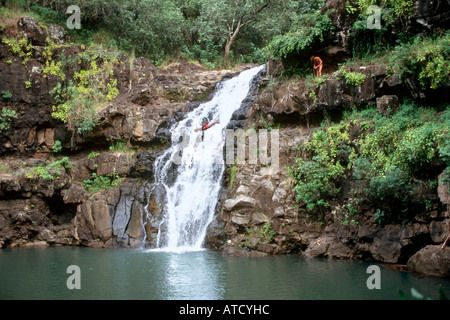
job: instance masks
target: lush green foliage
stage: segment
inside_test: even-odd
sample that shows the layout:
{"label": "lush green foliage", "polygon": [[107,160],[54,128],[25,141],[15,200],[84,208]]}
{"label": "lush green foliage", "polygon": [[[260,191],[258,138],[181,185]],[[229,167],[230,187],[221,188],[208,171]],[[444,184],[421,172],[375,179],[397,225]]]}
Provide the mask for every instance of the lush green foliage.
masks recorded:
{"label": "lush green foliage", "polygon": [[[347,1],[346,8],[348,13],[352,15],[357,15],[357,19],[352,26],[352,40],[353,56],[362,58],[367,55],[373,55],[382,56],[390,49],[410,36],[407,32],[398,32],[398,30],[404,30],[408,20],[412,17],[414,1],[410,0],[356,0],[354,1]],[[368,10],[371,5],[377,5],[381,10],[381,19],[379,28],[367,28],[367,22],[375,12]]]}
{"label": "lush green foliage", "polygon": [[[365,123],[367,133],[363,135],[357,144],[359,148],[358,158],[353,161],[353,176],[357,179],[368,181],[368,188],[362,192],[368,195],[373,202],[381,201],[385,215],[384,219],[394,219],[393,215],[401,210],[406,211],[411,200],[412,193],[418,182],[421,174],[433,159],[439,158],[443,148],[448,144],[447,139],[450,126],[450,122],[443,117],[438,117],[435,110],[426,108],[418,108],[412,104],[407,104],[396,114],[391,117],[385,117],[377,115],[372,115],[373,119],[371,123],[363,121],[360,125]],[[447,118],[450,111],[448,107],[443,113]],[[369,116],[365,120],[370,120]]]}
{"label": "lush green foliage", "polygon": [[61,152],[63,148],[62,144],[60,140],[56,140],[54,143],[53,148],[52,146],[52,151],[53,153],[57,153]]}
{"label": "lush green foliage", "polygon": [[[241,59],[247,53],[254,51],[259,55],[257,47],[264,43],[264,39],[278,33],[282,30],[288,28],[286,23],[290,21],[289,14],[297,6],[294,1],[276,0],[237,0],[233,1],[223,0],[216,0],[212,1],[195,1],[197,4],[202,2],[196,22],[194,27],[197,34],[197,44],[193,46],[193,50],[204,49],[210,47],[212,52],[220,50],[224,47],[225,55],[225,65],[230,55],[234,56],[236,54],[230,50],[232,45],[238,38],[236,37],[244,35],[247,41],[242,42],[238,42],[241,49]],[[245,44],[250,40],[250,44]]]}
{"label": "lush green foliage", "polygon": [[391,22],[395,19],[403,17],[408,18],[412,16],[414,0],[383,0],[379,1],[375,0],[355,0],[354,3],[355,7],[347,1],[346,10],[354,12],[358,11],[362,14],[367,14],[368,8],[372,5],[377,5],[384,9],[384,14],[383,19],[388,22]]}
{"label": "lush green foliage", "polygon": [[364,74],[357,72],[348,72],[345,68],[341,68],[339,71],[340,75],[344,77],[347,83],[351,85],[358,86],[362,85],[365,81],[366,77]]}
{"label": "lush green foliage", "polygon": [[118,62],[116,55],[103,49],[91,46],[78,56],[75,61],[82,67],[80,71],[75,72],[73,79],[66,83],[61,81],[51,92],[55,97],[57,103],[53,108],[52,118],[60,120],[67,124],[69,130],[74,133],[86,135],[90,134],[97,123],[98,119],[97,111],[109,101],[113,99],[119,92],[117,88],[117,79],[113,78],[113,65]]}
{"label": "lush green foliage", "polygon": [[297,164],[290,169],[290,174],[295,180],[294,190],[297,202],[306,204],[310,210],[329,205],[329,201],[339,192],[342,180],[351,177],[357,182],[352,192],[355,196],[367,199],[380,207],[376,219],[382,221],[401,219],[397,214],[408,210],[413,191],[431,160],[439,158],[447,163],[447,171],[450,164],[449,159],[450,108],[448,106],[440,115],[436,110],[417,106],[411,103],[406,103],[397,114],[385,116],[372,109],[352,113],[346,120],[338,124],[319,129],[314,133],[311,140],[302,147],[304,156],[297,159]]}
{"label": "lush green foliage", "polygon": [[235,165],[232,165],[230,169],[230,177],[229,188],[230,190],[233,186],[233,184],[239,169],[239,167]]}
{"label": "lush green foliage", "polygon": [[285,34],[275,37],[266,48],[268,54],[277,57],[285,57],[292,53],[298,53],[305,49],[309,49],[318,42],[322,42],[325,36],[332,28],[332,23],[328,16],[321,13],[322,12],[318,9],[311,13],[306,13],[300,16],[297,23],[293,26],[291,31]]}
{"label": "lush green foliage", "polygon": [[12,98],[12,93],[9,91],[2,91],[1,94],[2,94],[2,98],[6,100],[8,100]]}
{"label": "lush green foliage", "polygon": [[[163,58],[181,56],[198,60],[214,68],[223,62],[218,58],[224,54],[226,43],[231,45],[230,58],[237,62],[261,61],[266,58],[260,49],[275,36],[286,32],[294,21],[296,15],[318,0],[309,0],[301,5],[295,0],[238,0],[234,1],[222,0],[168,0],[164,1],[154,0],[93,0],[89,1],[75,0],[61,0],[57,1],[35,0],[30,8],[33,14],[38,15],[45,21],[65,25],[65,11],[70,4],[79,6],[82,14],[81,29],[67,30],[76,40],[86,43],[95,41],[111,47],[149,58],[156,63],[161,63]],[[231,41],[230,31],[237,34]]]}
{"label": "lush green foliage", "polygon": [[392,71],[398,74],[402,77],[411,76],[424,86],[435,89],[448,82],[450,73],[450,32],[447,32],[443,37],[423,38],[417,38],[413,41],[396,47],[393,51],[390,58],[392,65]]}
{"label": "lush green foliage", "polygon": [[32,168],[25,174],[28,179],[38,178],[42,178],[48,180],[59,179],[62,173],[59,169],[69,169],[73,166],[68,157],[64,157],[46,166],[39,166]]}
{"label": "lush green foliage", "polygon": [[121,140],[117,140],[112,142],[109,148],[110,151],[118,153],[128,153],[132,151],[128,146],[126,142]]}
{"label": "lush green foliage", "polygon": [[29,43],[25,37],[19,37],[18,39],[14,38],[10,38],[2,37],[2,42],[6,44],[11,52],[12,53],[17,56],[23,59],[22,64],[26,66],[28,62],[32,55],[32,46],[30,41]]}
{"label": "lush green foliage", "polygon": [[302,157],[297,159],[297,164],[289,170],[290,175],[295,179],[295,185],[294,190],[297,201],[305,203],[310,210],[314,210],[319,206],[329,206],[328,199],[338,193],[339,189],[336,185],[336,180],[344,173],[345,168],[341,163],[338,158],[343,152],[347,152],[346,147],[349,140],[348,130],[349,124],[344,123],[337,126],[331,127],[327,130],[319,130],[314,133],[311,141],[302,146],[304,150],[314,155],[309,160]]}
{"label": "lush green foliage", "polygon": [[103,176],[100,176],[95,173],[93,173],[90,179],[84,181],[84,186],[87,191],[94,193],[104,190],[116,187],[120,183],[121,179],[119,175],[117,173]]}
{"label": "lush green foliage", "polygon": [[87,156],[87,159],[93,159],[99,156],[100,154],[100,153],[93,151]]}
{"label": "lush green foliage", "polygon": [[8,130],[10,126],[11,121],[18,118],[17,112],[14,110],[4,107],[3,106],[2,111],[0,114],[0,133],[3,131]]}

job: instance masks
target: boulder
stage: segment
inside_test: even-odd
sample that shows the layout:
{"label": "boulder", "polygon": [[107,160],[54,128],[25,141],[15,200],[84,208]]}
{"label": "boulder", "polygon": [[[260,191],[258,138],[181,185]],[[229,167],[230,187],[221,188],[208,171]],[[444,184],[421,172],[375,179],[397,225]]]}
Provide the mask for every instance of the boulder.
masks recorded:
{"label": "boulder", "polygon": [[420,250],[416,253],[408,260],[407,265],[408,269],[416,273],[428,276],[445,277],[450,277],[450,248],[448,247],[441,248],[441,245],[429,245],[424,248]]}
{"label": "boulder", "polygon": [[245,195],[239,194],[236,198],[232,199],[228,199],[224,202],[223,206],[224,210],[229,211],[231,211],[242,208],[254,208],[257,202],[254,198],[249,197]]}
{"label": "boulder", "polygon": [[[159,103],[153,103],[143,106],[132,103],[128,100],[122,102],[124,103],[112,103],[100,112],[101,123],[100,127],[102,135],[108,140],[130,140],[138,142],[149,142],[156,138],[171,139],[170,126],[175,122],[172,118],[174,114],[189,109],[185,104]],[[120,99],[129,99],[122,96]]]}
{"label": "boulder", "polygon": [[64,203],[69,204],[75,204],[80,203],[83,201],[84,197],[84,186],[79,182],[75,181],[70,185],[69,189],[65,190],[63,199]]}
{"label": "boulder", "polygon": [[387,115],[389,111],[390,112],[396,112],[398,109],[400,104],[399,101],[398,97],[395,95],[384,95],[384,96],[377,98],[376,97],[377,111],[379,112],[385,115]]}
{"label": "boulder", "polygon": [[24,16],[19,19],[18,24],[18,31],[23,34],[23,36],[35,46],[46,46],[46,39],[48,34],[45,28],[41,26],[39,22],[35,18],[28,16]]}
{"label": "boulder", "polygon": [[273,204],[284,204],[286,199],[287,194],[287,190],[285,188],[285,182],[283,181],[278,187],[273,194],[272,201]]}
{"label": "boulder", "polygon": [[231,222],[232,222],[237,225],[247,226],[250,221],[250,216],[246,214],[232,213],[231,218]]}
{"label": "boulder", "polygon": [[328,236],[324,236],[318,238],[313,241],[310,242],[310,243],[304,252],[305,257],[310,258],[326,257],[329,254],[328,249],[333,242],[334,244],[334,237]]}
{"label": "boulder", "polygon": [[328,258],[333,259],[349,259],[351,258],[353,254],[353,250],[345,244],[341,243],[332,243],[328,248]]}
{"label": "boulder", "polygon": [[244,185],[240,185],[237,190],[236,192],[237,194],[248,195],[250,193],[250,189],[249,187]]}
{"label": "boulder", "polygon": [[135,201],[132,206],[131,208],[131,212],[129,221],[127,227],[126,232],[128,236],[134,239],[140,239],[143,234],[143,228],[140,221],[144,221],[145,215],[144,208],[140,203]]}
{"label": "boulder", "polygon": [[29,41],[35,46],[46,46],[48,43],[47,39],[50,39],[53,43],[58,45],[64,43],[66,39],[65,31],[63,27],[61,26],[50,24],[46,27],[40,24],[35,18],[28,16],[24,16],[19,19],[17,24],[19,33],[22,33],[25,38]]}
{"label": "boulder", "polygon": [[252,214],[252,219],[251,217],[253,224],[257,225],[262,224],[264,224],[270,222],[270,219],[264,214],[260,212],[256,212]]}
{"label": "boulder", "polygon": [[388,226],[384,228],[379,231],[371,244],[369,248],[372,255],[374,259],[384,262],[389,263],[398,263],[401,254],[401,250],[403,246],[402,241],[402,232],[401,227],[393,225],[394,226]]}
{"label": "boulder", "polygon": [[361,240],[366,241],[372,241],[375,237],[380,229],[381,228],[374,225],[361,225],[358,231],[358,233],[357,235]]}

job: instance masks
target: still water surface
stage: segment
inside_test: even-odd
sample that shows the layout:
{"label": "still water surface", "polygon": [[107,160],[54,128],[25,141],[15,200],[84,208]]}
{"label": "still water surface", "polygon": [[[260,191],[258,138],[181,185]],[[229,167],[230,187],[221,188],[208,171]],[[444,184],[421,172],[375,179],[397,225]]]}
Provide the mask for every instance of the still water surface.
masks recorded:
{"label": "still water surface", "polygon": [[[225,257],[221,253],[208,251],[184,252],[180,253],[117,249],[100,249],[73,247],[57,247],[36,249],[0,249],[0,299],[143,299],[158,300],[195,299],[204,300],[235,299],[265,300],[328,299],[400,299],[399,289],[409,294],[411,288],[415,288],[427,297],[438,299],[440,286],[449,296],[450,290],[450,281],[437,278],[421,277],[410,273],[396,272],[381,265],[381,290],[369,290],[366,285],[368,276],[367,268],[371,263],[359,261],[348,261],[320,259],[304,259],[296,256],[244,257]],[[66,272],[69,265],[76,265],[80,267],[81,275],[81,290],[68,290],[66,282],[71,275]]]}

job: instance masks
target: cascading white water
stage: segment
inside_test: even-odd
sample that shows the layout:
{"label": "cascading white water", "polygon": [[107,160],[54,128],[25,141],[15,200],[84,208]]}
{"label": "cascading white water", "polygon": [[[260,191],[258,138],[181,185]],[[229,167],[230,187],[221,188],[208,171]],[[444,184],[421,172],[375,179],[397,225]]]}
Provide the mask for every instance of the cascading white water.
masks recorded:
{"label": "cascading white water", "polygon": [[[166,192],[165,214],[160,226],[156,245],[160,250],[173,251],[188,251],[201,250],[208,226],[213,220],[225,168],[224,156],[225,130],[233,114],[239,107],[248,94],[252,80],[261,71],[264,66],[259,66],[242,72],[237,76],[221,83],[212,100],[201,105],[186,115],[186,118],[175,125],[171,128],[172,138],[172,146],[156,159],[154,165],[156,182],[162,185]],[[207,118],[211,122],[218,121],[220,122],[204,132],[204,138],[202,142],[202,131],[195,132],[195,129],[201,127],[203,118]]]}

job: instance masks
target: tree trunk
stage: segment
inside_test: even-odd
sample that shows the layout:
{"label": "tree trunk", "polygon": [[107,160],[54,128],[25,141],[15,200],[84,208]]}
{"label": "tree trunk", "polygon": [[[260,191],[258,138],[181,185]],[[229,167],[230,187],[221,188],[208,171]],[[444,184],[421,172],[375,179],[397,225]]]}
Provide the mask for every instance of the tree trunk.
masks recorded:
{"label": "tree trunk", "polygon": [[224,63],[225,67],[229,67],[230,65],[229,54],[230,56],[231,47],[236,37],[240,30],[240,28],[244,25],[240,23],[242,22],[240,20],[235,30],[232,32],[231,33],[231,29],[229,34],[227,37],[225,48],[224,59]]}
{"label": "tree trunk", "polygon": [[227,38],[227,41],[225,46],[224,61],[224,65],[227,69],[230,65],[229,56],[231,48],[232,42],[233,41],[229,38]]}

